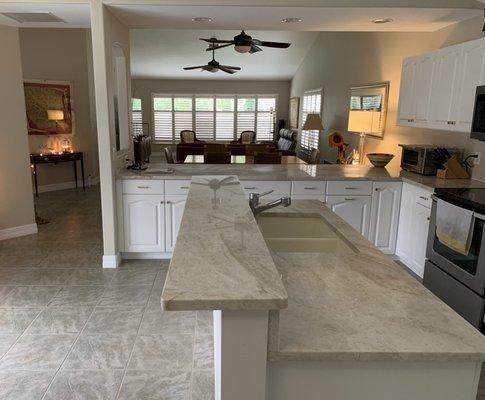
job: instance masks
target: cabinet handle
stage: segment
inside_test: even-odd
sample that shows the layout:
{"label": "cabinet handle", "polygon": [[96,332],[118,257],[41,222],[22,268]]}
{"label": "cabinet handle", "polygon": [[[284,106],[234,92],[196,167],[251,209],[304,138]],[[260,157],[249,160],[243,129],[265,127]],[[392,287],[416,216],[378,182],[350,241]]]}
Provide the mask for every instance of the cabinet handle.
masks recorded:
{"label": "cabinet handle", "polygon": [[428,198],[423,196],[419,196],[420,199],[427,201],[430,199]]}
{"label": "cabinet handle", "polygon": [[345,190],[356,190],[359,188],[353,187],[345,187]]}
{"label": "cabinet handle", "polygon": [[304,187],[305,190],[315,190],[318,188],[316,187]]}
{"label": "cabinet handle", "polygon": [[137,186],[137,188],[142,189],[148,189],[151,187],[149,186]]}
{"label": "cabinet handle", "polygon": [[189,187],[187,186],[181,186],[180,189],[189,189]]}
{"label": "cabinet handle", "polygon": [[346,201],[350,201],[357,200],[355,198],[345,198]]}
{"label": "cabinet handle", "polygon": [[254,187],[244,187],[244,189],[249,190],[254,190],[258,188]]}

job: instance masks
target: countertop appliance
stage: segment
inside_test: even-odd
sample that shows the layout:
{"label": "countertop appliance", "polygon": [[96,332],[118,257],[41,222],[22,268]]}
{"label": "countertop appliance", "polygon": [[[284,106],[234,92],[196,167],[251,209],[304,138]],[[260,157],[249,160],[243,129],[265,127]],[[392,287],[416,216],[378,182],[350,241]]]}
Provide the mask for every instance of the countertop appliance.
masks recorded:
{"label": "countertop appliance", "polygon": [[485,142],[485,86],[477,86],[476,93],[475,102],[473,115],[472,124],[471,138],[477,139]]}
{"label": "countertop appliance", "polygon": [[[436,145],[412,145],[398,144],[402,147],[401,168],[405,170],[423,175],[436,175],[437,169],[433,155],[433,151],[442,146]],[[452,155],[459,154],[461,153],[460,149],[454,148],[445,148]]]}
{"label": "countertop appliance", "polygon": [[[484,315],[485,305],[485,238],[484,234],[485,224],[485,189],[436,189],[433,199],[429,230],[423,284],[475,327],[485,333]],[[440,242],[436,235],[436,215],[438,198],[442,200],[457,206],[474,212],[471,233],[471,242],[468,254],[464,255],[453,250]]]}

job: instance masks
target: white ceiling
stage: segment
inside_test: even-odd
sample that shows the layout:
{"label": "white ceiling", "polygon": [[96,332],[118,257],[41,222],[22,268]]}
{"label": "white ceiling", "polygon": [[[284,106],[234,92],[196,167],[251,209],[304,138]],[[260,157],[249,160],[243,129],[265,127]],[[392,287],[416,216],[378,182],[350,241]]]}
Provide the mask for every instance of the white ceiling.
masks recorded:
{"label": "white ceiling", "polygon": [[31,27],[38,27],[73,28],[90,28],[90,8],[89,4],[62,4],[40,3],[8,3],[0,2],[0,13],[5,12],[43,12],[52,13],[62,19],[66,23],[19,23],[12,19],[0,14],[0,25],[3,25],[28,28]]}
{"label": "white ceiling", "polygon": [[[354,7],[289,7],[203,6],[125,5],[109,6],[120,20],[132,28],[185,29],[231,29],[274,30],[313,31],[434,31],[455,23],[478,16],[482,15],[483,11],[475,9],[428,8]],[[297,17],[302,19],[302,23],[288,24],[282,24],[281,19],[290,17]],[[376,25],[370,21],[377,18],[393,18],[393,23]],[[192,17],[210,17],[214,21],[207,23],[197,23],[192,21]]]}
{"label": "white ceiling", "polygon": [[224,65],[239,66],[243,69],[232,76],[222,72],[215,73],[201,72],[200,70],[188,71],[182,69],[186,66],[196,66],[205,64],[212,59],[212,53],[205,51],[207,44],[197,39],[201,37],[207,38],[214,37],[230,39],[240,31],[196,30],[168,30],[136,29],[131,31],[131,64],[132,76],[136,78],[193,79],[257,79],[286,80],[292,77],[317,36],[317,32],[263,31],[247,31],[254,38],[271,41],[280,41],[292,43],[288,49],[280,49],[266,48],[261,52],[253,54],[239,54],[231,47],[221,49],[215,52],[215,59]]}

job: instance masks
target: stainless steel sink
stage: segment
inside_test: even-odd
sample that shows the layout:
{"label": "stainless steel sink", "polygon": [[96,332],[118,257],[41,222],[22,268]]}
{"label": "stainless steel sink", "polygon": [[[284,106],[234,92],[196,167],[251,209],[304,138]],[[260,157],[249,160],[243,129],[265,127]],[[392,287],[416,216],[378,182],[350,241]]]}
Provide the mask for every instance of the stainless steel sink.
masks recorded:
{"label": "stainless steel sink", "polygon": [[335,230],[321,215],[313,213],[263,213],[257,216],[257,221],[266,243],[270,250],[277,252],[314,252],[328,253],[357,252],[354,246]]}

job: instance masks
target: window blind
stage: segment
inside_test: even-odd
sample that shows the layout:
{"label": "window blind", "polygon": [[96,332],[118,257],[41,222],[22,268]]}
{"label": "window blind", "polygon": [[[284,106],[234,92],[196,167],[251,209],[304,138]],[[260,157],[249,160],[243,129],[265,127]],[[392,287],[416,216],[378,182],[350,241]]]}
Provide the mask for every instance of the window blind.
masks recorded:
{"label": "window blind", "polygon": [[133,134],[143,134],[142,115],[142,104],[141,99],[137,98],[132,98],[132,130]]}
{"label": "window blind", "polygon": [[[309,114],[314,113],[321,114],[321,104],[322,90],[313,90],[304,92],[302,110],[302,128],[304,124],[308,115]],[[317,131],[307,131],[302,130],[301,135],[301,147],[308,149],[318,148],[319,132]]]}
{"label": "window blind", "polygon": [[257,140],[271,140],[273,136],[274,124],[274,119],[276,115],[276,95],[240,95],[163,95],[153,94],[153,112],[154,134],[155,141],[162,142],[178,142],[180,131],[186,129],[194,130],[198,138],[204,140],[231,141],[238,137],[243,130],[254,130],[257,134]]}

